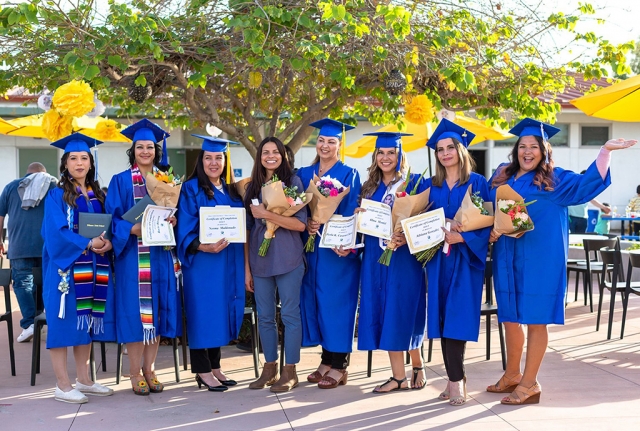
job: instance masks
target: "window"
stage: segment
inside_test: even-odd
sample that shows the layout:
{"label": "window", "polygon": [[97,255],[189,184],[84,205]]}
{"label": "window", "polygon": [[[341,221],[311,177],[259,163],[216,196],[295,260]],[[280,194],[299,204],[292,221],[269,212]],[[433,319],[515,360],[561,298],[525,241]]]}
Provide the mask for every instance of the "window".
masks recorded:
{"label": "window", "polygon": [[[553,126],[561,130],[558,133],[550,138],[549,141],[553,147],[567,147],[569,144],[569,124],[554,124]],[[508,139],[499,141],[495,141],[495,147],[509,147],[514,145],[518,138],[519,137],[514,137]]]}
{"label": "window", "polygon": [[609,126],[581,126],[581,146],[600,146],[604,144],[609,138]]}
{"label": "window", "polygon": [[19,171],[18,174],[21,177],[25,175],[28,167],[32,162],[39,162],[43,164],[49,174],[55,177],[59,176],[60,157],[58,155],[58,149],[50,147],[48,148],[18,148]]}

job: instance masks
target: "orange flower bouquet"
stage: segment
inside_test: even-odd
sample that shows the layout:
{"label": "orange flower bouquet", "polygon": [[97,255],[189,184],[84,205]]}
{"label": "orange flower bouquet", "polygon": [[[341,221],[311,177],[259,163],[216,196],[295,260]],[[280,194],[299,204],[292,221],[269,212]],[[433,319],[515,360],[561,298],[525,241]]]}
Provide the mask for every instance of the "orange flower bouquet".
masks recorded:
{"label": "orange flower bouquet", "polygon": [[149,173],[146,178],[146,186],[150,197],[156,205],[173,208],[177,207],[182,182],[182,178],[175,176],[171,167],[167,172],[158,170],[154,170],[153,174]]}

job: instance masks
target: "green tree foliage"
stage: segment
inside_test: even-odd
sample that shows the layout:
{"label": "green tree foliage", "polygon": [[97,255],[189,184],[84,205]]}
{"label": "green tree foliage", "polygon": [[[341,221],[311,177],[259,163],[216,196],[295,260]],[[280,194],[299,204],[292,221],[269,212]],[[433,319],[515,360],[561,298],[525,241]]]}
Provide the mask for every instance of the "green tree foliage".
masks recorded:
{"label": "green tree foliage", "polygon": [[[108,0],[32,0],[27,3],[5,3],[0,12],[0,94],[16,85],[35,91],[54,88],[75,77],[88,80],[104,102],[119,107],[121,115],[144,115],[168,119],[174,126],[214,125],[245,146],[254,157],[257,144],[264,136],[276,135],[297,150],[310,136],[309,122],[325,117],[364,116],[377,124],[398,122],[404,97],[426,93],[436,107],[458,111],[474,109],[479,116],[505,125],[505,111],[510,117],[529,116],[552,121],[560,106],[541,101],[538,96],[560,92],[573,83],[569,70],[584,74],[587,79],[604,76],[608,67],[621,74],[628,70],[625,54],[633,44],[614,46],[591,33],[577,34],[574,28],[581,15],[593,13],[591,6],[583,5],[572,15],[532,11],[525,0],[510,0],[510,8],[490,0],[377,1],[370,0],[314,1],[231,0]],[[543,38],[555,32],[570,34],[572,40],[596,46],[598,55],[585,65],[579,59],[557,58],[557,51],[541,49]],[[399,69],[408,80],[405,96],[392,96],[385,90],[384,81],[392,69]]]}

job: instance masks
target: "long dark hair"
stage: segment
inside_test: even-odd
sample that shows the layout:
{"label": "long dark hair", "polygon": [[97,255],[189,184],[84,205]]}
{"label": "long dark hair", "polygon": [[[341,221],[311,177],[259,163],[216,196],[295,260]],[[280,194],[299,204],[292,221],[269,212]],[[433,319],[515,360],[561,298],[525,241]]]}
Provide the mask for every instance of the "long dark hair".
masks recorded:
{"label": "long dark hair", "polygon": [[[539,190],[554,191],[555,179],[553,170],[554,168],[554,162],[552,156],[552,147],[539,136],[533,136],[538,143],[542,154],[542,159],[535,169],[535,174],[533,183],[537,186]],[[497,187],[506,183],[508,179],[517,173],[520,169],[518,157],[518,147],[522,138],[521,136],[516,142],[509,156],[510,163],[498,173],[497,173],[492,182],[491,187]],[[548,163],[545,162],[548,154]]]}
{"label": "long dark hair", "polygon": [[[468,182],[472,171],[475,167],[475,163],[467,149],[461,142],[454,138],[449,138],[453,141],[459,160],[458,164],[459,172],[459,179],[458,184],[462,185]],[[436,146],[436,158],[435,156],[436,164],[435,175],[432,176],[432,184],[441,188],[446,179],[446,169],[441,163],[437,154],[437,144]]]}
{"label": "long dark hair", "polygon": [[[60,171],[61,177],[57,186],[63,189],[63,200],[71,207],[76,208],[76,200],[79,195],[76,189],[76,184],[66,168],[66,164],[70,153],[66,153],[61,157]],[[98,181],[95,180],[95,170],[94,159],[91,153],[89,151],[90,168],[85,179],[85,186],[91,188],[95,196],[100,202],[104,211],[104,202],[105,196],[100,186]]]}
{"label": "long dark hair", "polygon": [[[197,178],[199,187],[203,190],[209,199],[213,199],[215,191],[215,187],[213,187],[209,177],[206,175],[203,164],[203,159],[205,151],[202,149],[198,155],[196,164],[191,174],[189,175],[188,180],[195,178]],[[230,182],[227,186],[230,197],[234,200],[237,200],[241,198],[236,189],[235,184],[235,177],[232,169],[231,168]],[[224,169],[221,175],[221,179],[226,179],[227,170],[229,169],[229,166],[226,153],[223,153],[224,161]]]}
{"label": "long dark hair", "polygon": [[[154,157],[153,164],[157,167],[162,170],[167,170],[169,166],[159,165],[162,158],[163,153],[162,152],[162,147],[156,143],[154,145]],[[133,142],[129,149],[125,150],[128,157],[130,166],[134,166],[135,162],[135,148],[136,142]]]}
{"label": "long dark hair", "polygon": [[248,210],[252,199],[257,198],[260,194],[262,186],[267,180],[266,173],[266,168],[263,167],[261,161],[261,154],[264,146],[268,143],[273,143],[275,144],[282,159],[280,166],[276,169],[274,173],[284,185],[291,186],[291,180],[294,175],[290,165],[287,160],[285,145],[277,137],[267,137],[262,140],[257,149],[256,158],[252,171],[251,180],[246,187],[246,191],[244,197],[244,204]]}

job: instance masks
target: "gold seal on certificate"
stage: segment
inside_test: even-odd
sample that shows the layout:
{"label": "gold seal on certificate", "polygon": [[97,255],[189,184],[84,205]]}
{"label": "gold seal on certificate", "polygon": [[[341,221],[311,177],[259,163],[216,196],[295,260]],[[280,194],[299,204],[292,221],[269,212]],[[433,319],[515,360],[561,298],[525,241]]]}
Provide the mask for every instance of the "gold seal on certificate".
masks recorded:
{"label": "gold seal on certificate", "polygon": [[199,218],[199,239],[202,244],[212,244],[217,242],[224,238],[230,243],[246,243],[246,215],[245,208],[241,207],[217,206],[215,207],[200,207]]}
{"label": "gold seal on certificate", "polygon": [[391,206],[375,201],[366,199],[362,199],[361,207],[367,211],[357,213],[357,232],[362,233],[376,237],[386,239],[390,239],[392,234],[391,215]]}
{"label": "gold seal on certificate", "polygon": [[406,219],[401,222],[411,255],[428,249],[438,244],[444,240],[444,233],[441,228],[445,226],[445,216],[443,208],[438,209],[412,217]]}
{"label": "gold seal on certificate", "polygon": [[167,220],[169,218],[174,215],[177,210],[176,208],[164,207],[152,205],[148,205],[143,214],[141,225],[143,246],[175,246],[176,244],[173,227]]}
{"label": "gold seal on certificate", "polygon": [[324,225],[320,241],[320,248],[338,248],[342,246],[345,249],[351,249],[356,247],[356,216],[344,217],[337,215],[333,215]]}

